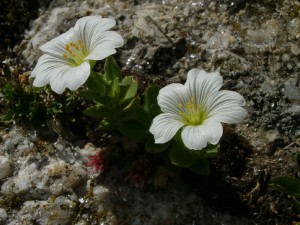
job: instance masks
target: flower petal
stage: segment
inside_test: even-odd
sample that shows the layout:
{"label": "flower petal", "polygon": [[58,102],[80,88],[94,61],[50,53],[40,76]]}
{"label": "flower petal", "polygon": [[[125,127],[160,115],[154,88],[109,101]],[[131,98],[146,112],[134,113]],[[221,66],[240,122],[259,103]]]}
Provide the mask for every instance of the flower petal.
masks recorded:
{"label": "flower petal", "polygon": [[102,17],[98,15],[94,15],[92,16],[88,16],[80,18],[76,23],[74,28],[76,31],[76,35],[81,34],[82,41],[84,41],[84,37],[92,37],[94,34],[94,32],[98,32],[102,33],[107,30],[115,26],[116,22],[113,18],[102,18]]}
{"label": "flower petal", "polygon": [[211,97],[208,101],[208,108],[209,114],[208,116],[216,121],[232,124],[233,123],[237,123],[241,121],[246,115],[247,114],[246,110],[241,106],[245,106],[245,102],[244,97],[237,93],[237,92],[225,90],[221,90],[223,91],[219,91],[217,95]]}
{"label": "flower petal", "polygon": [[52,90],[58,94],[62,94],[62,93],[66,88],[66,82],[67,78],[66,74],[68,73],[68,68],[60,68],[55,71],[55,73],[50,78],[50,85]]}
{"label": "flower petal", "polygon": [[88,78],[90,73],[90,66],[88,62],[83,62],[80,66],[74,67],[62,67],[58,69],[54,72],[56,72],[52,77],[51,75],[50,81],[51,89],[57,93],[60,94],[67,88],[74,90],[78,89],[81,85],[85,83],[85,82]]}
{"label": "flower petal", "polygon": [[[113,31],[106,31],[115,25],[115,20],[111,18],[101,18],[101,16],[88,16],[82,18],[78,20],[74,27],[75,33],[75,39],[80,39],[88,50],[90,52],[96,51],[97,46],[103,43],[108,48],[119,47],[123,45],[123,40],[120,35]],[[87,59],[100,60],[99,58],[93,58],[91,57]],[[104,48],[102,44],[101,49]],[[100,49],[98,47],[97,51]],[[105,57],[101,58],[102,59]]]}
{"label": "flower petal", "polygon": [[38,62],[34,70],[32,72],[30,76],[35,78],[33,85],[37,87],[41,87],[46,85],[46,84],[50,83],[52,90],[59,94],[61,94],[65,89],[67,87],[72,90],[76,90],[80,86],[88,79],[90,72],[90,64],[87,62],[82,63],[80,66],[74,67],[69,66],[66,61],[51,55],[46,54],[39,58]]}
{"label": "flower petal", "polygon": [[183,85],[178,83],[175,83],[168,85],[161,89],[157,98],[158,102],[158,104],[163,112],[168,113],[179,114],[180,111],[179,106],[181,104],[185,104],[188,98],[187,93],[186,87]]}
{"label": "flower petal", "polygon": [[[50,78],[49,73],[47,73],[46,68],[50,67],[49,66],[45,66],[46,63],[50,64],[48,59],[49,55],[44,54],[46,55],[41,56],[38,61],[36,66],[32,72],[30,76],[31,78],[35,78],[35,79],[33,83],[34,86],[39,87],[45,86],[48,82],[49,84]],[[55,66],[55,63],[54,64]]]}
{"label": "flower petal", "polygon": [[74,36],[74,30],[75,29],[71,28],[65,33],[64,33],[48,42],[41,46],[40,47],[41,50],[47,53],[49,53],[55,56],[62,58],[64,53],[67,53],[66,49],[66,45],[71,42],[75,40],[73,40]]}
{"label": "flower petal", "polygon": [[67,75],[65,76],[68,76],[66,82],[66,87],[67,87],[71,90],[77,90],[80,86],[84,84],[88,78],[90,74],[90,64],[87,62],[85,62],[80,65],[80,66],[72,68],[69,70]]}
{"label": "flower petal", "polygon": [[106,31],[102,33],[98,33],[92,37],[91,42],[91,47],[92,51],[91,52],[86,58],[86,59],[93,60],[100,60],[116,52],[115,48],[120,47],[124,44],[124,42],[121,36],[117,33],[113,31]]}
{"label": "flower petal", "polygon": [[35,77],[35,79],[33,83],[34,86],[39,87],[45,86],[48,82],[49,83],[52,76],[57,73],[57,71],[61,69],[62,68],[67,68],[68,66],[65,61],[59,58],[55,57],[51,55],[45,54],[39,58],[38,62],[35,68],[31,73],[31,77]]}
{"label": "flower petal", "polygon": [[189,94],[189,98],[195,97],[196,104],[205,106],[206,104],[206,100],[211,96],[216,94],[222,86],[223,80],[219,73],[220,72],[216,72],[208,73],[203,70],[197,69],[193,69],[188,72],[187,79],[185,86],[189,89],[190,93]]}
{"label": "flower petal", "polygon": [[222,125],[218,122],[210,121],[205,121],[202,125],[194,126],[185,126],[182,131],[181,135],[183,142],[187,148],[194,150],[200,150],[206,147],[207,143],[216,144],[218,143],[222,135],[223,131]]}
{"label": "flower petal", "polygon": [[179,117],[173,114],[167,113],[163,113],[154,118],[154,119],[150,128],[150,133],[154,134],[155,143],[165,143],[171,140],[172,138],[176,133],[184,124],[181,122]]}

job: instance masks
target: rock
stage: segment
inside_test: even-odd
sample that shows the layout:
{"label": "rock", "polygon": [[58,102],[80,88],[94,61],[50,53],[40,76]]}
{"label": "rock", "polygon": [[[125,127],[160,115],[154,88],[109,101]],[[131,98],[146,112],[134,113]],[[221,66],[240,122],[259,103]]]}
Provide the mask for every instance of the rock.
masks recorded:
{"label": "rock", "polygon": [[16,150],[16,146],[18,146],[18,143],[22,142],[24,140],[24,136],[22,135],[21,130],[19,127],[13,127],[10,131],[8,135],[6,135],[6,136],[3,141],[4,141],[0,150],[2,152],[12,152]]}
{"label": "rock", "polygon": [[285,29],[282,23],[278,20],[274,19],[271,19],[267,21],[262,25],[262,30],[264,30],[266,35],[266,39],[270,39],[269,40],[274,38],[278,38],[278,37],[283,35]]}
{"label": "rock", "polygon": [[294,18],[294,19],[290,21],[287,25],[287,29],[292,38],[298,38],[300,35],[300,19],[298,18]]}
{"label": "rock", "polygon": [[0,208],[0,222],[6,220],[7,218],[7,213],[5,209],[4,208]]}
{"label": "rock", "polygon": [[[289,107],[288,107],[286,111],[290,113],[300,113],[300,105],[294,104],[293,104]],[[295,135],[297,135],[296,133]]]}
{"label": "rock", "polygon": [[93,187],[93,194],[95,202],[103,202],[107,201],[108,198],[109,200],[109,194],[110,192],[108,188],[101,186],[97,186]]}
{"label": "rock", "polygon": [[203,38],[203,40],[207,41],[207,43],[204,47],[204,49],[211,49],[216,50],[223,49],[221,50],[228,49],[229,45],[234,43],[235,42],[235,38],[227,31],[223,31],[221,32],[217,32],[213,34],[206,33]]}
{"label": "rock", "polygon": [[71,165],[63,161],[59,160],[53,160],[52,163],[45,167],[45,177],[49,177],[49,179],[50,183],[49,188],[52,194],[57,195],[61,194],[65,192],[73,192],[73,189],[79,184],[85,180],[87,175],[85,170],[81,167],[83,166],[77,162],[75,164]]}
{"label": "rock", "polygon": [[21,164],[20,169],[15,177],[9,179],[2,185],[1,190],[2,195],[8,195],[12,193],[16,194],[23,193],[32,197],[36,197],[41,198],[42,195],[49,194],[49,186],[48,188],[42,172],[38,169],[40,164],[39,160],[34,157],[28,157],[22,159],[23,163]]}
{"label": "rock", "polygon": [[291,49],[291,53],[297,56],[297,54],[298,56],[300,52],[300,48],[296,45],[292,43],[290,43]]}
{"label": "rock", "polygon": [[300,103],[300,89],[296,87],[296,86],[291,83],[287,81],[287,82],[284,83],[284,89],[283,87],[282,91],[290,101],[294,101],[298,103]]}
{"label": "rock", "polygon": [[25,40],[20,44],[26,48],[22,52],[28,64],[33,65],[41,54],[39,47],[46,42],[66,31],[75,24],[76,20],[80,17],[91,15],[101,15],[104,17],[109,17],[109,13],[110,15],[114,9],[113,6],[118,5],[119,6],[114,8],[122,9],[122,3],[118,2],[113,4],[107,4],[102,1],[95,1],[97,0],[87,1],[80,0],[78,1],[72,1],[68,2],[60,1],[52,1],[50,9],[34,21],[32,28],[25,36]]}
{"label": "rock", "polygon": [[48,197],[52,194],[57,195],[61,194],[65,192],[74,192],[74,188],[79,184],[86,179],[86,173],[81,164],[77,162],[72,165],[61,160],[50,158],[46,158],[42,159],[34,157],[27,157],[21,165],[18,174],[14,177],[8,180],[2,185],[1,189],[1,193],[8,196],[11,192],[17,194],[22,193],[26,196],[30,198],[35,198],[42,199]]}
{"label": "rock", "polygon": [[268,78],[267,77],[263,83],[262,83],[261,87],[261,91],[266,92],[272,94],[274,92],[275,86],[275,82],[271,80]]}
{"label": "rock", "polygon": [[56,224],[64,225],[69,224],[71,220],[71,216],[75,207],[75,203],[71,201],[66,197],[61,196],[53,199],[51,198],[46,201],[29,201],[25,202],[18,214],[16,219],[11,221],[9,225],[17,224],[21,222],[25,224],[30,224],[34,223],[42,225],[58,225]]}
{"label": "rock", "polygon": [[278,20],[272,19],[267,21],[263,24],[262,25],[260,29],[248,29],[247,32],[246,38],[249,42],[246,46],[245,50],[250,53],[254,48],[260,49],[267,49],[273,46],[274,44],[285,41],[286,37],[285,30],[283,24]]}
{"label": "rock", "polygon": [[275,139],[279,137],[279,132],[276,130],[269,130],[266,134],[266,138],[270,143],[274,141]]}
{"label": "rock", "polygon": [[[40,1],[33,1],[29,2],[25,0],[2,0],[0,3],[0,7],[2,10],[0,16],[1,23],[0,26],[0,37],[1,35],[0,51],[3,52],[8,50],[8,47],[13,48],[15,44],[21,41],[22,37],[20,34],[24,32],[29,27],[30,21],[36,18],[38,14],[38,10],[39,6],[43,5],[44,0]],[[48,1],[50,0],[45,0]]]}
{"label": "rock", "polygon": [[260,30],[256,30],[251,29],[247,30],[247,39],[253,43],[257,44],[261,44],[265,42],[266,42],[267,38],[266,37],[265,32],[264,32]]}
{"label": "rock", "polygon": [[0,156],[0,172],[1,170],[0,176],[0,180],[7,177],[12,175],[13,171],[12,168],[11,161],[8,157],[4,156]]}

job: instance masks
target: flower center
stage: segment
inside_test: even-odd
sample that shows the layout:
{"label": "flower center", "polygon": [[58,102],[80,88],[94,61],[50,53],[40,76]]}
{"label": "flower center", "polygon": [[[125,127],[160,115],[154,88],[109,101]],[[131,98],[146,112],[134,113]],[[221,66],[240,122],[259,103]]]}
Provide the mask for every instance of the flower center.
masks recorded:
{"label": "flower center", "polygon": [[78,38],[77,43],[71,42],[67,44],[66,44],[65,48],[66,52],[63,55],[63,56],[71,65],[76,66],[77,66],[84,62],[84,58],[88,55],[87,49],[86,48],[80,39],[79,40]]}
{"label": "flower center", "polygon": [[184,123],[187,125],[199,125],[203,123],[206,118],[207,120],[208,114],[202,105],[198,105],[195,103],[195,99],[193,96],[189,101],[184,104],[179,104],[178,106],[180,111],[179,114],[182,118]]}

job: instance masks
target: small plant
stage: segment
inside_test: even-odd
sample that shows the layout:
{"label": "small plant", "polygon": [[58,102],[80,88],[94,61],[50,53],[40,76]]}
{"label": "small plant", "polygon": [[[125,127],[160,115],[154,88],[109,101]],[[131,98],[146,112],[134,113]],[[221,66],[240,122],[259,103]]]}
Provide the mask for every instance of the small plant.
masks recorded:
{"label": "small plant", "polygon": [[92,167],[95,172],[102,171],[105,169],[103,154],[102,155],[100,151],[99,153],[90,157],[88,162],[87,165],[87,166]]}
{"label": "small plant", "polygon": [[71,90],[76,90],[86,82],[95,63],[95,60],[101,60],[116,52],[115,48],[123,46],[123,39],[119,34],[113,31],[106,31],[115,25],[115,20],[108,18],[102,18],[99,16],[88,16],[80,19],[76,22],[75,27],[48,42],[39,48],[46,53],[40,57],[35,68],[32,72],[31,77],[35,77],[33,85],[37,87],[42,87],[49,83],[53,91],[60,94],[67,88]]}
{"label": "small plant", "polygon": [[224,81],[218,72],[208,73],[203,70],[193,69],[188,72],[186,84],[171,84],[161,89],[157,98],[158,103],[163,113],[154,118],[153,122],[150,128],[150,132],[154,135],[155,143],[162,144],[169,141],[175,137],[171,144],[170,158],[173,164],[181,167],[185,167],[197,173],[207,175],[209,174],[209,164],[207,159],[217,156],[219,149],[218,143],[223,133],[221,122],[226,123],[238,123],[245,117],[246,113],[244,108],[245,100],[241,95],[235,92],[225,90],[219,91]]}
{"label": "small plant", "polygon": [[[31,75],[34,79],[33,86],[42,87],[49,84],[53,91],[65,97],[72,96],[73,91],[79,89],[76,96],[85,100],[88,104],[84,105],[83,114],[98,120],[102,129],[113,134],[117,133],[131,141],[141,150],[161,157],[162,161],[167,157],[173,165],[189,169],[194,172],[203,175],[210,175],[209,158],[217,157],[219,150],[219,141],[223,132],[222,123],[238,123],[247,115],[244,108],[245,100],[241,95],[233,91],[219,90],[224,82],[219,72],[208,73],[203,70],[193,69],[188,72],[186,84],[171,84],[161,88],[156,85],[151,85],[142,93],[138,92],[138,83],[134,76],[122,76],[121,70],[111,55],[116,52],[115,48],[121,47],[124,41],[119,34],[108,30],[115,25],[115,20],[94,16],[87,16],[78,20],[74,27],[40,47],[45,53],[38,61],[36,66]],[[46,111],[44,115],[61,113],[63,116],[67,110],[62,110],[64,106],[73,106],[74,101],[69,101],[65,104],[58,104],[56,96],[53,101],[45,100],[46,104],[41,104],[41,110]],[[129,180],[137,182],[142,186],[148,170],[140,163],[135,163],[128,177]],[[28,102],[35,104],[31,110],[20,109],[20,113],[37,110],[43,96],[31,86],[33,95]],[[103,169],[104,162],[99,155],[91,159],[89,165],[99,170]],[[96,60],[105,60],[103,71],[99,72],[92,71]],[[15,91],[9,90],[5,95],[11,95]],[[65,94],[66,89],[72,90]],[[11,102],[16,97],[10,97]]]}
{"label": "small plant", "polygon": [[287,176],[276,177],[269,182],[269,185],[270,187],[285,193],[286,194],[288,194],[291,198],[296,208],[300,210],[300,163],[300,154],[298,153],[295,158],[296,158],[296,164],[298,171],[298,178]]}
{"label": "small plant", "polygon": [[12,123],[25,123],[34,127],[41,127],[46,126],[48,118],[58,117],[66,121],[70,121],[74,118],[68,116],[78,104],[76,97],[73,92],[67,92],[62,95],[53,94],[53,92],[47,87],[43,88],[43,89],[32,86],[27,75],[22,74],[17,68],[11,70],[8,68],[12,66],[8,59],[2,65],[3,69],[0,78],[0,103],[1,107],[0,114],[0,122],[7,124]]}

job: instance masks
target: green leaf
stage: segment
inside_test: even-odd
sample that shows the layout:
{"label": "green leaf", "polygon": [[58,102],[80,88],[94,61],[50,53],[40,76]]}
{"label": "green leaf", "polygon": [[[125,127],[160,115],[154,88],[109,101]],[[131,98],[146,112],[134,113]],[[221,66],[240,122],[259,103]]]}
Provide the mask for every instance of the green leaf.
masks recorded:
{"label": "green leaf", "polygon": [[112,123],[106,119],[102,119],[100,122],[100,124],[101,128],[102,128],[107,131],[112,131],[118,129],[116,128],[114,123]]}
{"label": "green leaf", "polygon": [[169,156],[170,159],[172,163],[173,164],[177,166],[182,167],[188,168],[194,164],[196,158],[191,155],[188,150],[183,147],[182,145],[178,144],[172,144],[171,150]]}
{"label": "green leaf", "polygon": [[[104,79],[103,80],[103,76],[93,71],[91,71],[91,73],[86,83],[86,84],[88,88],[88,92],[90,92],[91,95],[95,95],[101,97],[105,96],[106,94],[106,83]],[[89,93],[86,93],[87,97],[89,94]]]}
{"label": "green leaf", "polygon": [[293,193],[292,198],[294,205],[298,208],[296,209],[300,210],[300,193],[298,194],[294,194]]}
{"label": "green leaf", "polygon": [[99,93],[92,92],[87,90],[80,90],[78,94],[81,97],[86,100],[92,100],[94,101],[101,102],[102,104],[103,96],[100,96]]}
{"label": "green leaf", "polygon": [[140,104],[139,104],[135,102],[131,105],[132,106],[125,111],[130,114],[132,118],[136,119],[138,121],[142,124],[143,124],[145,130],[149,130],[147,129],[149,128],[151,123],[151,119],[149,117],[147,113]]}
{"label": "green leaf", "polygon": [[156,85],[150,85],[145,92],[144,103],[144,108],[151,116],[153,118],[161,112],[157,102],[157,97],[159,93],[160,87]]}
{"label": "green leaf", "polygon": [[300,193],[300,180],[293,177],[283,176],[282,177],[278,177],[271,180],[269,184],[270,188],[274,188],[287,194]]}
{"label": "green leaf", "polygon": [[208,159],[204,158],[200,159],[197,159],[193,165],[189,167],[189,171],[190,170],[195,173],[201,175],[209,176],[210,174],[210,165]]}
{"label": "green leaf", "polygon": [[300,153],[297,153],[296,156],[296,164],[299,171],[300,169]]}
{"label": "green leaf", "polygon": [[123,103],[125,103],[125,104],[129,101],[130,101],[136,96],[138,88],[138,82],[132,76],[128,76],[128,77],[123,78],[122,83],[119,85],[122,86],[125,88],[124,98],[123,99]]}
{"label": "green leaf", "polygon": [[124,106],[123,111],[127,112],[132,109],[135,104],[139,104],[137,103],[138,101],[137,102],[138,99],[137,98],[133,98],[128,104],[126,101],[125,108]]}
{"label": "green leaf", "polygon": [[13,122],[14,117],[13,114],[7,113],[3,113],[5,114],[1,114],[0,117],[0,121],[4,123],[9,123]]}
{"label": "green leaf", "polygon": [[110,96],[114,98],[118,98],[119,97],[120,89],[119,84],[119,80],[117,79],[115,79],[112,81],[112,85],[110,91]]}
{"label": "green leaf", "polygon": [[141,139],[145,137],[146,136],[145,127],[140,123],[136,120],[132,119],[131,120],[121,121],[118,125],[119,130],[125,135],[132,138],[137,139]]}
{"label": "green leaf", "polygon": [[111,56],[110,56],[106,58],[104,67],[105,75],[105,76],[108,81],[112,81],[116,79],[119,79],[117,80],[121,81],[122,77],[120,68],[117,65],[113,57]]}
{"label": "green leaf", "polygon": [[110,109],[105,105],[97,104],[97,105],[90,107],[84,110],[83,113],[88,116],[97,119],[101,119],[108,116],[111,116],[112,113]]}
{"label": "green leaf", "polygon": [[219,153],[220,145],[210,145],[212,144],[208,145],[206,148],[199,150],[189,150],[191,154],[198,158],[213,158],[217,157]]}
{"label": "green leaf", "polygon": [[155,144],[154,141],[153,135],[151,134],[152,139],[151,137],[148,141],[147,141],[145,146],[145,150],[150,153],[160,153],[164,151],[169,147],[169,143],[161,144]]}

